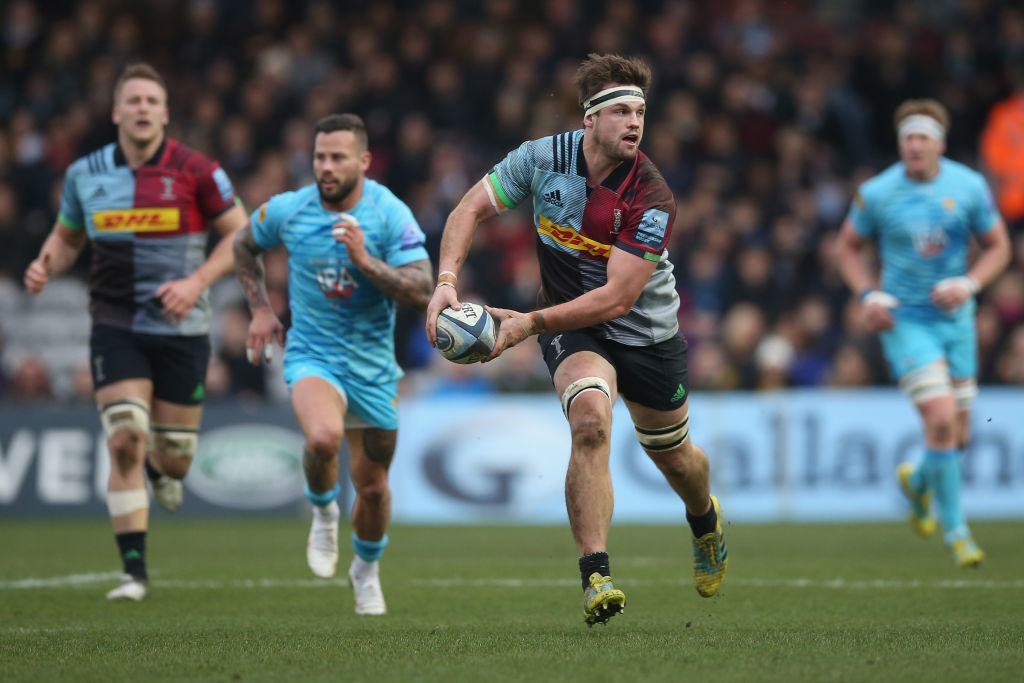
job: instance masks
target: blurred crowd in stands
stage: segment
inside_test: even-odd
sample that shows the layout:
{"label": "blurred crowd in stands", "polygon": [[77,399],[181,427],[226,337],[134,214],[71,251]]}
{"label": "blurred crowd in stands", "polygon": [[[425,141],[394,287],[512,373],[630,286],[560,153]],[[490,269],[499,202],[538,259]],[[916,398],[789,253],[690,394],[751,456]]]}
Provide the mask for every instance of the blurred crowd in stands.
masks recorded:
{"label": "blurred crowd in stands", "polygon": [[[952,113],[947,156],[987,172],[1016,244],[1012,266],[979,300],[980,382],[1024,383],[1024,4],[991,0],[596,0],[144,0],[13,0],[3,4],[0,60],[0,397],[89,400],[85,255],[73,276],[29,301],[20,278],[55,221],[63,172],[74,158],[116,138],[110,119],[112,86],[122,66],[141,59],[154,63],[168,81],[172,135],[221,162],[250,212],[270,196],[311,182],[311,124],[329,112],[354,111],[367,121],[374,160],[369,173],[409,203],[425,232],[434,263],[446,215],[468,187],[520,141],[579,127],[582,116],[571,80],[578,62],[590,51],[642,55],[655,70],[642,148],[658,165],[675,193],[678,210],[670,252],[682,300],[680,324],[690,343],[690,383],[695,390],[741,390],[801,386],[862,386],[889,382],[877,341],[859,327],[857,301],[838,279],[831,246],[857,184],[897,160],[891,113],[906,97],[937,97]],[[545,390],[551,385],[533,340],[485,366],[455,366],[427,346],[420,313],[400,309],[397,339],[408,393]],[[459,285],[462,298],[525,310],[533,308],[538,280],[530,215],[519,209],[483,226]],[[215,353],[210,366],[207,395],[257,400],[284,395],[278,364],[268,375],[243,360],[248,313],[233,278],[213,287]],[[276,251],[267,256],[267,278],[274,306],[286,315],[287,262]]]}

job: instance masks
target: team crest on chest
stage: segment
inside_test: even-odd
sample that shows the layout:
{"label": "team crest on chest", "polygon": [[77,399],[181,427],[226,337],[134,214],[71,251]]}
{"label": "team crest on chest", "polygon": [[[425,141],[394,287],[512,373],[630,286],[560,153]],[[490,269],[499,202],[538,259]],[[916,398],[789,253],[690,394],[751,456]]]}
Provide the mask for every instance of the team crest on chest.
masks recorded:
{"label": "team crest on chest", "polygon": [[912,231],[911,235],[911,239],[915,249],[918,254],[925,258],[933,257],[943,252],[949,240],[945,230],[941,227]]}
{"label": "team crest on chest", "polygon": [[347,268],[339,264],[330,262],[322,265],[315,261],[314,265],[315,271],[315,278],[324,296],[336,307],[339,301],[343,301],[347,304],[349,299],[355,292],[357,286],[354,278]]}
{"label": "team crest on chest", "polygon": [[621,231],[622,215],[622,210],[617,208],[613,210],[613,223],[612,234],[617,235]]}
{"label": "team crest on chest", "polygon": [[161,200],[175,200],[177,198],[173,191],[174,182],[174,178],[170,176],[162,176],[160,178],[163,188],[163,192],[160,197]]}

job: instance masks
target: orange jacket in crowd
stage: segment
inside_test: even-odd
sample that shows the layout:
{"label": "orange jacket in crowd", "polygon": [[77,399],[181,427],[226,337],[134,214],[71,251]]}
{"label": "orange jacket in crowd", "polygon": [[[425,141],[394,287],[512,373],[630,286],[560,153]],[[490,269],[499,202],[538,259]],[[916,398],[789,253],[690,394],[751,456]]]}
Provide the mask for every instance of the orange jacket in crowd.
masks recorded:
{"label": "orange jacket in crowd", "polygon": [[1005,221],[1016,221],[1024,218],[1024,92],[1020,92],[998,103],[992,108],[981,138],[981,156],[994,180],[997,205]]}

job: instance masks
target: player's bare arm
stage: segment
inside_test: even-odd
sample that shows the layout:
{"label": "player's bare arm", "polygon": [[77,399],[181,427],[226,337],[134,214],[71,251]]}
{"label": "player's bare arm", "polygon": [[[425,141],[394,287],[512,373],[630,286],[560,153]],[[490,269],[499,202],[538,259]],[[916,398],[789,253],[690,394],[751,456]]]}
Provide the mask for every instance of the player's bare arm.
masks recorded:
{"label": "player's bare arm", "polygon": [[58,220],[41,248],[39,256],[30,263],[24,275],[24,284],[29,294],[37,294],[44,288],[50,277],[64,273],[74,264],[88,240],[87,234],[84,229],[73,229]]}
{"label": "player's bare arm", "polygon": [[837,267],[846,283],[853,292],[857,293],[876,287],[875,279],[868,271],[862,255],[862,251],[868,242],[856,232],[851,221],[847,219],[842,226],[836,242],[836,251]]}
{"label": "player's bare arm", "polygon": [[965,276],[945,279],[936,284],[931,293],[931,301],[944,310],[954,310],[960,306],[995,279],[1009,264],[1011,256],[1011,244],[1007,228],[1003,220],[999,218],[993,228],[977,239],[982,251]]}
{"label": "player's bare arm", "polygon": [[561,331],[585,328],[626,315],[637,300],[654,271],[657,264],[619,249],[613,249],[607,267],[607,283],[570,301],[527,314],[496,308],[487,308],[500,324],[496,344],[488,360],[495,358],[508,348],[535,334],[547,331]]}
{"label": "player's bare arm", "polygon": [[253,239],[251,224],[246,223],[235,235],[232,241],[236,275],[240,283],[252,314],[247,343],[247,356],[252,364],[259,364],[261,358],[270,362],[272,343],[276,341],[279,346],[284,346],[284,328],[270,306],[265,283],[265,274],[261,256],[263,250]]}
{"label": "player's bare arm", "polygon": [[[470,188],[447,218],[441,242],[438,273],[450,274],[452,277],[440,278],[427,306],[425,328],[430,343],[436,346],[436,320],[439,313],[447,307],[459,309],[459,305],[456,288],[458,275],[469,251],[473,236],[478,225],[508,208],[496,197],[497,206],[492,203],[484,186],[489,181],[485,178]],[[448,280],[447,284],[440,283]]]}
{"label": "player's bare arm", "polygon": [[467,256],[475,231],[479,224],[507,209],[496,196],[497,207],[493,204],[483,184],[489,181],[485,178],[470,188],[447,218],[441,242],[439,264],[439,270],[458,274]]}
{"label": "player's bare arm", "polygon": [[429,260],[424,259],[397,267],[391,267],[383,261],[369,255],[363,265],[357,265],[361,272],[368,277],[378,289],[399,303],[423,311],[429,302],[432,291],[432,269]]}
{"label": "player's bare arm", "polygon": [[232,244],[233,236],[248,220],[242,205],[237,203],[216,218],[213,223],[221,238],[204,263],[187,277],[163,283],[157,290],[155,294],[162,302],[164,309],[164,317],[171,322],[180,323],[188,314],[204,291],[214,282],[231,271],[233,267]]}
{"label": "player's bare arm", "polygon": [[370,254],[366,248],[364,232],[356,219],[348,214],[342,214],[343,218],[333,226],[332,233],[336,241],[345,243],[349,257],[357,268],[382,292],[400,304],[423,310],[430,299],[432,283],[432,275],[430,261],[425,259],[394,267]]}
{"label": "player's bare arm", "polygon": [[898,305],[898,301],[892,296],[877,290],[876,278],[869,272],[863,252],[869,242],[857,233],[851,220],[847,219],[843,224],[836,242],[836,261],[839,272],[851,290],[863,296],[865,325],[872,332],[891,329],[894,323],[891,309]]}

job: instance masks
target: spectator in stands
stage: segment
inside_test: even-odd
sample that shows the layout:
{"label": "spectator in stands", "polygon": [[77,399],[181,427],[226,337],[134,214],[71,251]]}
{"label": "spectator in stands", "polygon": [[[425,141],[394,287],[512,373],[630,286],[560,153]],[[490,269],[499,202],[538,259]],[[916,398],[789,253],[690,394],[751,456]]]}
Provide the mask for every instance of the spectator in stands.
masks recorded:
{"label": "spectator in stands", "polygon": [[1013,71],[1014,92],[1007,98],[997,103],[991,110],[981,137],[981,151],[982,159],[993,180],[998,207],[1008,224],[1015,230],[1024,230],[1024,63]]}
{"label": "spectator in stands", "polygon": [[10,384],[11,395],[18,400],[42,400],[52,398],[52,392],[49,372],[39,356],[33,353],[29,353],[24,356],[13,372]]}
{"label": "spectator in stands", "polygon": [[[594,11],[580,12],[581,2],[542,3],[535,17],[517,13],[515,3],[400,2],[332,3],[317,0],[247,3],[177,3],[41,2],[24,0],[3,5],[0,64],[0,270],[22,271],[41,244],[58,211],[59,179],[70,160],[113,139],[110,93],[119,71],[128,60],[143,56],[163,65],[175,108],[173,133],[222,164],[248,205],[305,182],[296,175],[302,126],[334,110],[356,111],[372,123],[377,161],[369,174],[394,188],[414,211],[435,257],[443,218],[486,163],[518,141],[573,124],[573,103],[553,94],[567,90],[566,75],[593,45],[625,45],[641,36],[654,66],[654,94],[663,105],[651,113],[645,147],[664,174],[680,205],[671,256],[684,300],[717,326],[734,304],[731,277],[743,249],[757,241],[769,251],[776,288],[824,293],[831,307],[829,335],[855,334],[844,315],[845,293],[830,283],[830,233],[858,183],[884,166],[894,157],[887,124],[892,101],[920,92],[941,93],[956,110],[946,155],[973,165],[977,160],[979,130],[1010,82],[999,80],[1005,68],[1024,65],[1020,8],[1008,3],[967,1],[923,3],[839,3],[809,0],[794,14],[792,3],[642,3],[601,3]],[[523,295],[507,283],[530,259],[530,248],[495,254],[502,275],[493,286],[477,278],[494,305],[516,308]],[[399,316],[399,337],[422,333],[418,317]],[[874,378],[887,376],[876,346],[866,346]],[[1002,321],[993,355],[1001,353],[1015,326]],[[748,218],[751,204],[758,215],[756,241],[737,218]],[[403,344],[405,365],[422,366],[414,344]],[[786,238],[795,224],[803,251],[794,255]],[[788,304],[769,312],[765,334],[774,328]],[[4,232],[4,200],[19,230]],[[805,220],[806,195],[813,198],[814,221]],[[1020,249],[1011,270],[1024,270],[1024,249]],[[153,30],[163,38],[150,44],[139,39]],[[4,184],[13,189],[14,201],[2,199]],[[86,277],[85,260],[72,271]],[[312,73],[324,87],[309,88]]]}

